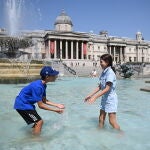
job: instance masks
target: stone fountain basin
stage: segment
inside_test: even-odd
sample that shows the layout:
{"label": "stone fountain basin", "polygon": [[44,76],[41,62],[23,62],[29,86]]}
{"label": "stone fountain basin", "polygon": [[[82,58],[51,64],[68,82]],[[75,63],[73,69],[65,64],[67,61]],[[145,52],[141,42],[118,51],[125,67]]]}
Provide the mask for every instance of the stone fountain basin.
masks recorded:
{"label": "stone fountain basin", "polygon": [[40,75],[39,75],[41,68],[45,65],[43,64],[34,64],[18,63],[0,63],[0,84],[12,84],[27,83],[40,78]]}

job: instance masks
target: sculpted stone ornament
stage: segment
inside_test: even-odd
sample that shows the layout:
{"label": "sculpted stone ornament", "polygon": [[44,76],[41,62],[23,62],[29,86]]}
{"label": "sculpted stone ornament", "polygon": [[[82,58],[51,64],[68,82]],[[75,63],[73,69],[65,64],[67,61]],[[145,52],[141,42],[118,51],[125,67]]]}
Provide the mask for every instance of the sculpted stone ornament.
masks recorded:
{"label": "sculpted stone ornament", "polygon": [[130,78],[133,74],[134,76],[133,69],[129,66],[131,65],[123,64],[118,66],[120,67],[119,68],[115,70],[118,71],[120,76],[124,78]]}
{"label": "sculpted stone ornament", "polygon": [[0,58],[17,58],[24,54],[29,54],[26,52],[21,51],[18,49],[24,49],[29,47],[33,45],[32,41],[30,40],[32,39],[24,38],[10,37],[6,37],[4,38],[0,38],[0,45],[1,49],[0,54]]}

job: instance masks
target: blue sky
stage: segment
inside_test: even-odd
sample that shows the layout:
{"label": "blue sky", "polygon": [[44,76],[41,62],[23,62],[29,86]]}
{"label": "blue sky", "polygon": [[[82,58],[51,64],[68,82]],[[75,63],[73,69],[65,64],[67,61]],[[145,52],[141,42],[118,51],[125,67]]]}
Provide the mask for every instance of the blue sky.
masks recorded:
{"label": "blue sky", "polygon": [[[134,38],[137,31],[141,31],[145,40],[150,40],[150,0],[22,0],[24,1],[22,9],[21,23],[22,29],[35,30],[41,29],[46,30],[54,30],[54,23],[57,16],[61,13],[63,8],[67,14],[71,17],[74,27],[73,26],[74,31],[88,32],[92,31],[96,34],[99,34],[99,31],[103,30],[107,30],[109,35],[112,36],[125,37]],[[0,28],[6,28],[5,14],[4,12],[5,6],[4,6],[7,0],[0,0]]]}

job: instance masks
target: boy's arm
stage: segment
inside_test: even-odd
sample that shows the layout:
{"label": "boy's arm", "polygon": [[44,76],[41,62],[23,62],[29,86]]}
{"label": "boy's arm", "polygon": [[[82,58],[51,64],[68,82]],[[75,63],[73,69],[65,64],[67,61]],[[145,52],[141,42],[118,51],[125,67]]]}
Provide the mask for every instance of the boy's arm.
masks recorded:
{"label": "boy's arm", "polygon": [[52,111],[59,113],[63,113],[64,110],[62,109],[55,109],[51,108],[46,105],[44,105],[46,104],[42,102],[44,101],[41,101],[37,102],[39,108],[42,109]]}
{"label": "boy's arm", "polygon": [[60,104],[52,102],[46,99],[46,97],[44,97],[42,101],[44,102],[42,103],[44,103],[51,106],[57,107],[61,109],[64,109],[66,107],[62,104]]}

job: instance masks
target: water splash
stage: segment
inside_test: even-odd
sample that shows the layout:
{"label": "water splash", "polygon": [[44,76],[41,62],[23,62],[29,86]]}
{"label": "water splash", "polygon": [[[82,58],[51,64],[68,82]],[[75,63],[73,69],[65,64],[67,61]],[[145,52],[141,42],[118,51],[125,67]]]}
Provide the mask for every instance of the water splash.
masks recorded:
{"label": "water splash", "polygon": [[68,115],[68,111],[66,109],[65,111],[62,115],[60,120],[57,120],[59,121],[53,124],[53,128],[56,130],[60,130],[63,126],[67,125],[69,117]]}

